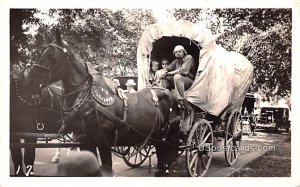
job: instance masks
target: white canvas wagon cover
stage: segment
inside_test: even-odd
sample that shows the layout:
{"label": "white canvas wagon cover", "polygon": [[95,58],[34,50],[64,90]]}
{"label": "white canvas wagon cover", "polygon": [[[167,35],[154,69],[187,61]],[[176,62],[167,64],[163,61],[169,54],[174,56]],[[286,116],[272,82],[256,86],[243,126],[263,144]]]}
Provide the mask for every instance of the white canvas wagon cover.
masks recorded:
{"label": "white canvas wagon cover", "polygon": [[222,47],[216,44],[215,39],[211,31],[202,26],[185,21],[175,21],[169,22],[158,23],[148,26],[144,32],[143,32],[138,45],[137,54],[138,76],[138,85],[139,89],[143,89],[148,85],[149,81],[148,79],[150,66],[151,52],[153,49],[153,43],[163,37],[173,37],[171,36],[183,37],[197,42],[201,49],[198,57],[193,58],[199,58],[199,64],[194,82],[190,88],[185,93],[186,99],[191,103],[215,116],[219,115],[224,108],[230,103],[233,105],[228,109],[230,111],[235,108],[240,108],[244,100],[245,96],[253,77],[253,65],[241,54],[234,52],[229,52]]}

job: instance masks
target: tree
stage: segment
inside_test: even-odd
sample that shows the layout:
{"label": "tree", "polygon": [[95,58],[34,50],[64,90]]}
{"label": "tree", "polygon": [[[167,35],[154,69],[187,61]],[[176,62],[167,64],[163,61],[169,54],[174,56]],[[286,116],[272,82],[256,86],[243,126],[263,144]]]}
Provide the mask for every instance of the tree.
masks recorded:
{"label": "tree", "polygon": [[241,53],[247,57],[255,67],[254,77],[254,81],[257,87],[256,91],[261,90],[266,93],[275,93],[284,95],[291,90],[291,43],[292,13],[291,9],[191,9],[185,10],[179,9],[175,9],[171,11],[176,19],[182,19],[190,21],[194,23],[204,23],[216,36],[216,41],[228,50],[233,50]]}
{"label": "tree", "polygon": [[[57,27],[61,29],[65,39],[74,50],[86,61],[90,61],[101,68],[107,65],[112,70],[118,69],[124,76],[131,72],[132,75],[137,75],[136,66],[136,49],[140,35],[147,25],[154,23],[154,19],[150,10],[136,9],[123,9],[119,10],[101,9],[52,9],[47,12],[43,12],[39,10],[35,10],[35,14],[32,14],[30,18],[25,18],[28,23],[29,27],[37,24],[31,20],[33,18],[46,16],[48,19],[38,19],[38,28],[36,33],[30,33],[25,35],[25,30],[17,31],[23,33],[25,39],[30,40],[32,45],[26,47],[31,55],[31,60],[35,58],[38,54],[35,49],[41,49],[43,40],[42,39],[44,31],[50,31],[53,27]],[[51,19],[54,19],[58,22],[50,21]]]}
{"label": "tree", "polygon": [[34,19],[33,15],[36,11],[33,9],[11,9],[10,12],[10,50],[11,64],[19,64],[20,60],[22,62],[26,61],[28,58],[25,51],[25,47],[26,48],[28,43],[28,39],[26,35],[25,34],[25,28],[23,28],[23,24],[30,22],[34,23],[38,20]]}

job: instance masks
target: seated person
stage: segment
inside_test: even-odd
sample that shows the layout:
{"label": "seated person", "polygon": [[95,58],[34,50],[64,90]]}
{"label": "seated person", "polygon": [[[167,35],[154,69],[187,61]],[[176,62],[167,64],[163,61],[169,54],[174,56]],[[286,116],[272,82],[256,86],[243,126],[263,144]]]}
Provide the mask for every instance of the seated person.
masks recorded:
{"label": "seated person", "polygon": [[162,66],[162,68],[165,69],[166,69],[166,68],[169,64],[169,63],[168,59],[164,58],[161,60]]}
{"label": "seated person", "polygon": [[163,58],[161,62],[162,66],[162,69],[161,69],[157,71],[156,72],[154,78],[153,84],[151,85],[155,85],[161,87],[167,88],[169,86],[167,85],[162,84],[166,82],[159,81],[163,78],[163,75],[167,72],[166,68],[169,64],[169,61],[165,58]]}
{"label": "seated person", "polygon": [[153,85],[153,83],[155,80],[155,73],[158,71],[159,67],[159,62],[155,60],[153,60],[152,62],[151,60],[150,66],[149,79],[148,79],[151,85],[152,83]]}
{"label": "seated person", "polygon": [[188,89],[192,84],[195,77],[196,68],[194,60],[192,56],[187,54],[187,52],[183,46],[179,45],[177,45],[174,49],[173,53],[176,59],[172,62],[165,68],[167,71],[163,76],[163,77],[162,81],[164,85],[169,85],[168,89],[172,89],[172,86],[174,86],[176,96],[177,96],[179,100],[183,100],[184,98],[184,91]]}

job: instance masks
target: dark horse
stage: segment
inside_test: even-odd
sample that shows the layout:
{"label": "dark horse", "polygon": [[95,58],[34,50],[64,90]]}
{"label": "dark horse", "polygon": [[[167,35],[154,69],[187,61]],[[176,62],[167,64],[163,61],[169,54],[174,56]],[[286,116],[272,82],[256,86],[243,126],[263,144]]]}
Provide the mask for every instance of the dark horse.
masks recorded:
{"label": "dark horse", "polygon": [[[30,90],[26,89],[26,81],[27,79],[23,71],[14,68],[11,70],[10,97],[10,143],[20,143],[20,137],[16,137],[14,134],[17,132],[34,133],[42,133],[46,132],[51,133],[57,133],[60,127],[56,122],[60,120],[59,109],[59,100],[56,95],[62,92],[60,88],[53,86],[43,89],[39,96],[41,97],[33,98]],[[15,175],[20,176],[29,176],[33,175],[33,168],[35,157],[35,148],[28,148],[24,149],[24,162],[26,170],[24,174],[23,168],[21,148],[15,147],[11,145],[11,155],[14,166],[15,171]],[[33,138],[24,138],[26,143],[36,143],[38,138],[31,137]]]}
{"label": "dark horse", "polygon": [[[34,176],[33,168],[35,157],[35,147],[28,147],[24,149],[24,158],[20,147],[13,146],[13,143],[20,143],[20,139],[24,139],[25,143],[37,143],[37,138],[33,136],[31,137],[23,137],[15,136],[16,133],[57,133],[61,127],[60,102],[61,100],[62,90],[59,86],[51,85],[42,89],[40,93],[36,95],[39,97],[33,97],[31,90],[27,89],[28,78],[23,71],[12,67],[10,75],[10,138],[11,146],[10,150],[16,176]],[[81,123],[75,123],[73,124],[81,131],[76,131],[78,134],[84,131],[80,127]],[[24,159],[24,164],[26,169],[24,174],[23,167],[23,157]],[[65,129],[70,133],[71,129]]]}
{"label": "dark horse", "polygon": [[155,146],[158,160],[156,174],[156,176],[167,175],[171,164],[177,154],[176,146],[178,143],[178,138],[180,114],[177,98],[167,90],[158,88],[146,89],[128,95],[128,106],[124,109],[124,101],[114,94],[114,89],[110,86],[114,83],[109,79],[91,73],[87,67],[61,37],[60,31],[56,30],[55,40],[53,41],[48,37],[48,46],[35,63],[29,73],[30,83],[33,91],[37,91],[42,87],[46,86],[56,81],[61,80],[63,84],[64,95],[67,97],[63,103],[63,108],[67,111],[64,119],[68,125],[68,120],[77,116],[81,116],[87,135],[92,138],[99,150],[102,164],[112,168],[112,161],[111,146],[130,146],[149,141]]}

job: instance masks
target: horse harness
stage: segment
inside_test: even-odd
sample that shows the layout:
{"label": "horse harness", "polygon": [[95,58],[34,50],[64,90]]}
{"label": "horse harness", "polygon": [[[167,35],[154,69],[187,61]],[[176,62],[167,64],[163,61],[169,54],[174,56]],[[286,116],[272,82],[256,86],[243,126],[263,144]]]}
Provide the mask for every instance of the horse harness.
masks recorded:
{"label": "horse harness", "polygon": [[[102,133],[102,126],[100,122],[100,117],[98,113],[99,112],[107,118],[111,120],[115,124],[117,124],[114,134],[114,146],[116,146],[118,141],[119,132],[118,132],[121,125],[126,127],[143,137],[146,137],[142,147],[146,145],[151,138],[152,135],[156,126],[156,122],[153,126],[149,134],[146,134],[135,128],[131,125],[126,122],[127,114],[127,108],[128,106],[127,101],[127,97],[120,97],[123,101],[123,118],[121,119],[110,112],[106,107],[114,104],[118,91],[115,87],[105,84],[106,78],[98,76],[98,72],[94,69],[92,64],[86,63],[89,72],[91,76],[91,81],[87,81],[85,88],[76,92],[82,91],[81,92],[74,103],[72,107],[70,107],[68,111],[64,110],[63,114],[68,114],[62,118],[63,125],[61,129],[60,129],[59,133],[63,132],[64,129],[68,121],[74,117],[80,110],[82,115],[88,115],[95,111],[99,128]],[[155,89],[149,88],[152,95],[152,99],[155,104],[156,110],[156,118],[159,122],[158,126],[161,127],[160,121],[161,113],[159,109],[159,100],[156,93]],[[170,104],[170,108],[169,112],[172,112],[172,108],[173,104],[172,99],[172,94],[168,90],[167,93],[169,96]],[[76,94],[74,92],[67,95]],[[169,119],[166,121],[169,123]]]}
{"label": "horse harness", "polygon": [[[11,75],[15,84],[15,87],[16,95],[20,103],[21,104],[22,104],[29,107],[33,107],[35,110],[35,114],[34,118],[36,125],[37,130],[40,131],[44,130],[45,126],[44,123],[40,122],[39,118],[40,110],[48,110],[57,112],[59,112],[54,110],[53,96],[53,92],[49,86],[44,89],[42,89],[41,93],[37,94],[30,94],[30,100],[29,102],[27,98],[26,100],[20,91],[18,85],[18,79],[16,76],[12,75]],[[43,99],[44,101],[45,96],[43,95],[48,94],[49,96],[49,101],[50,107],[47,107],[41,106]]]}

